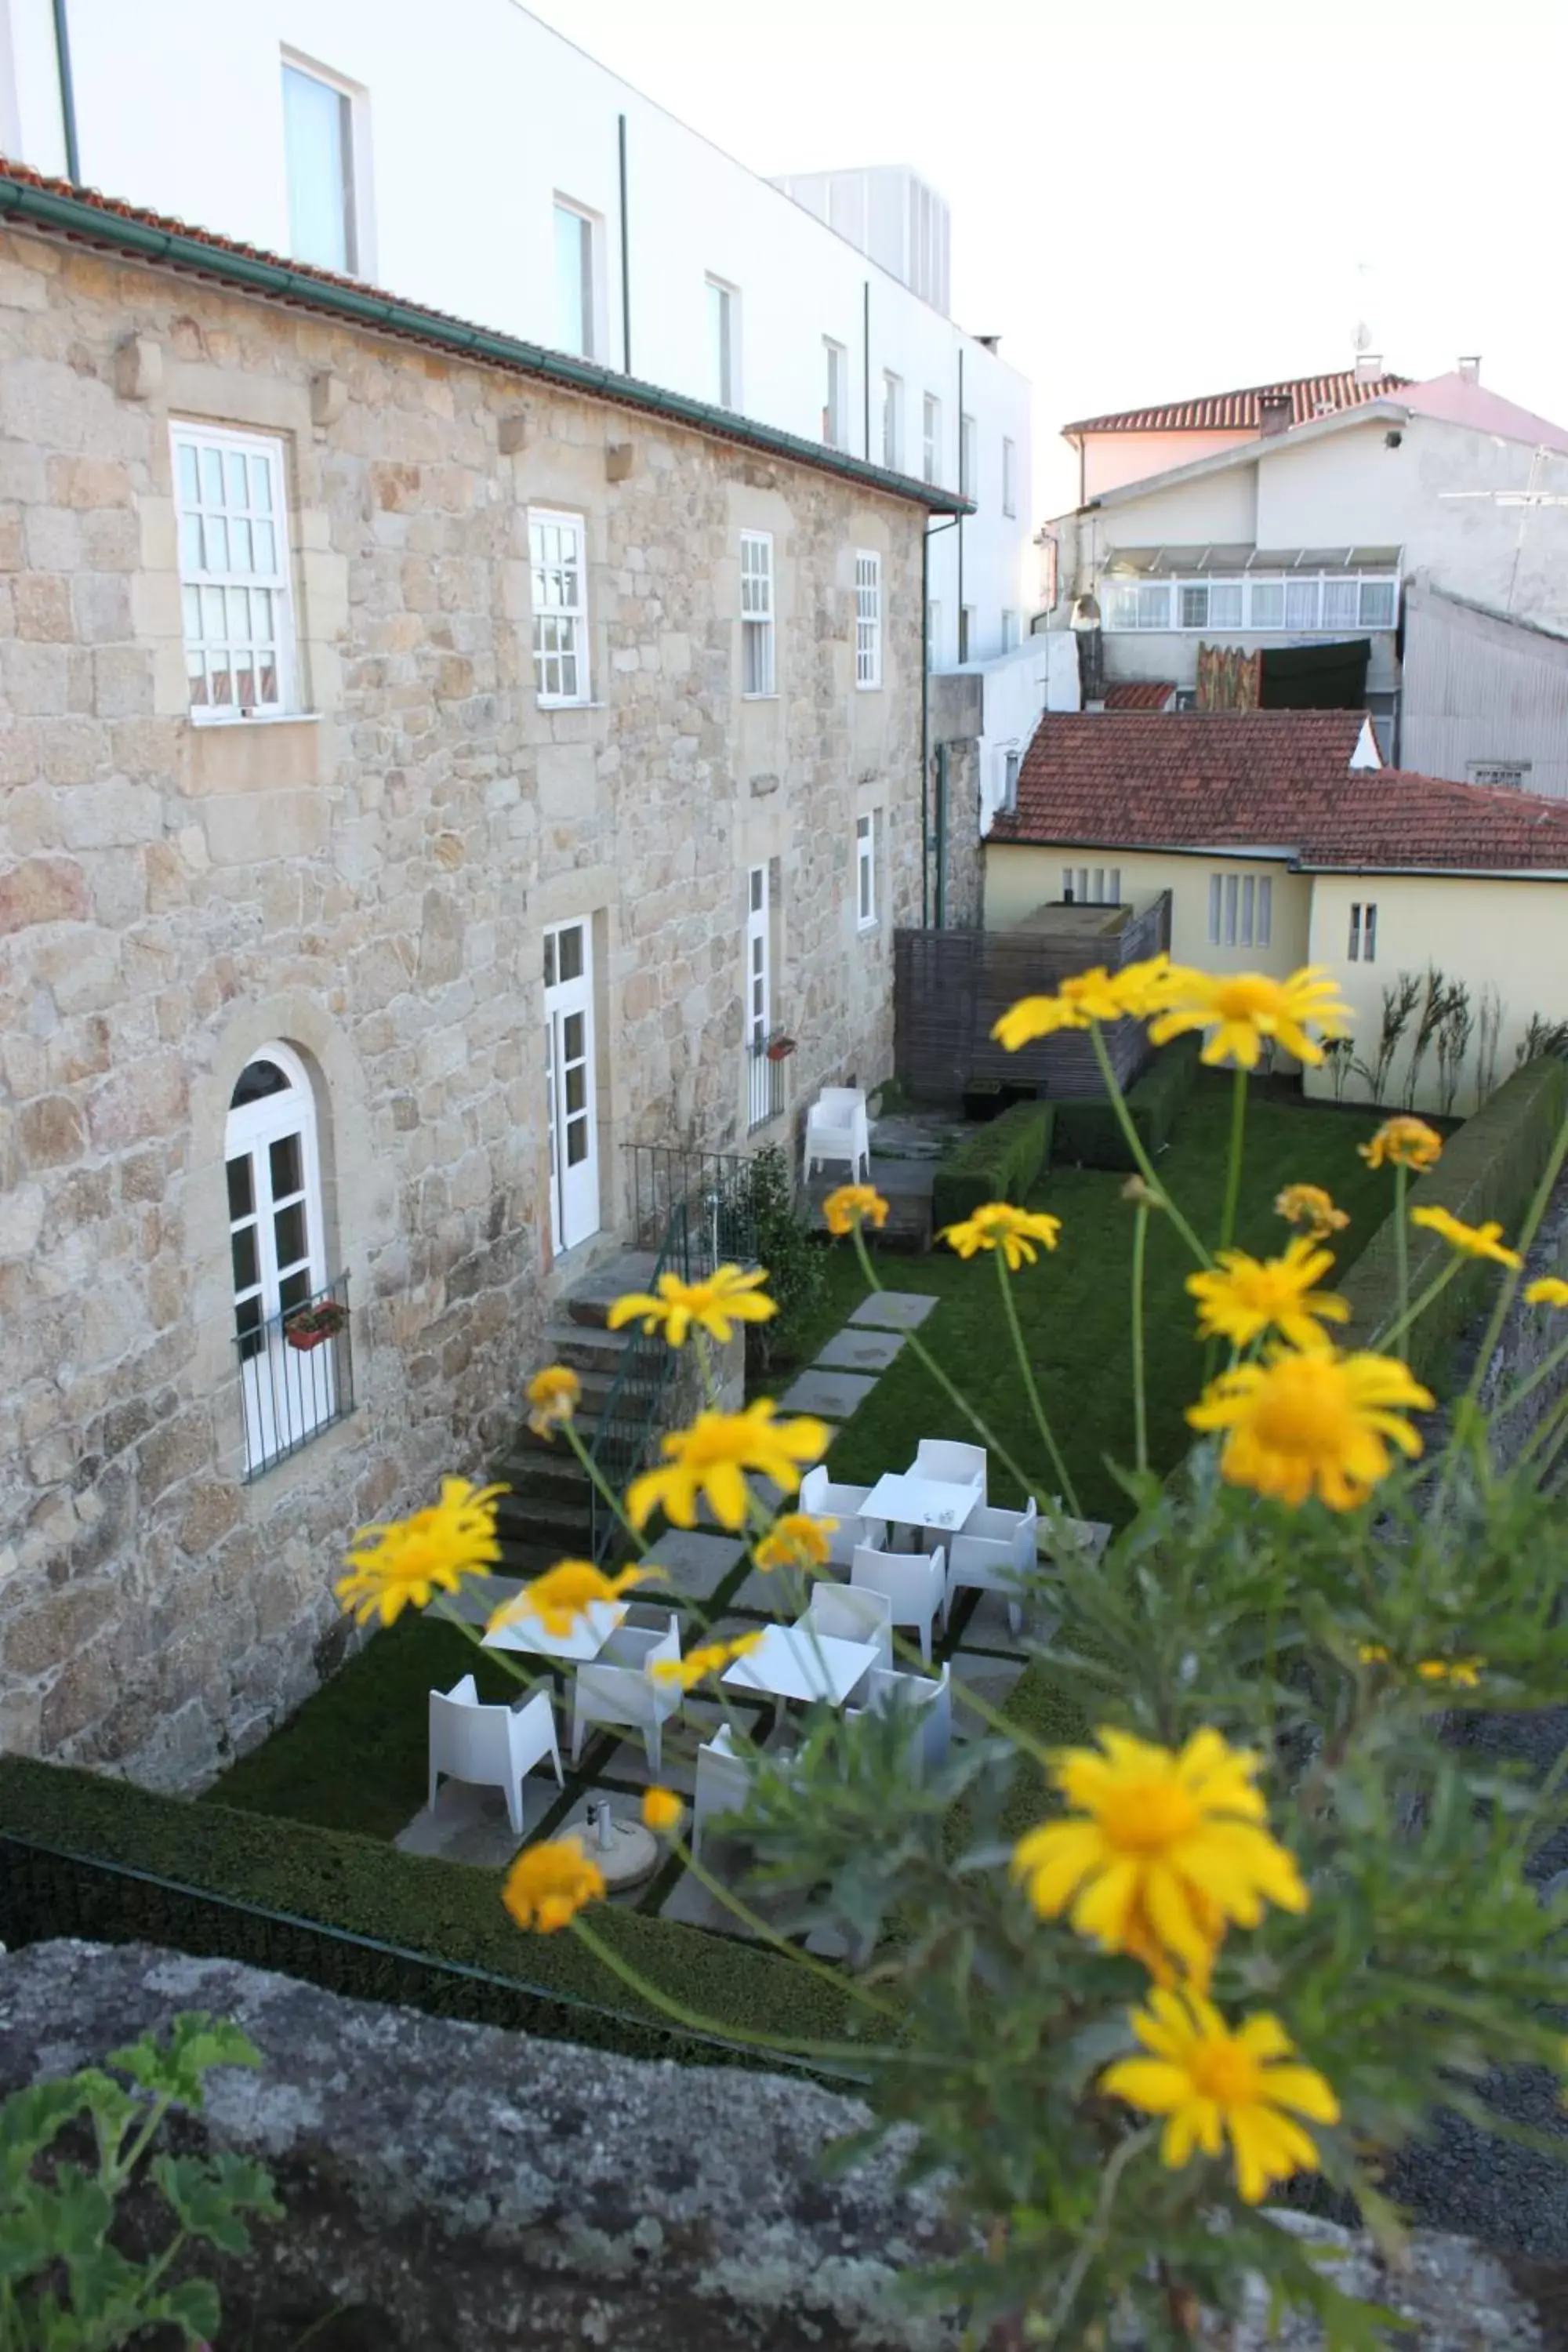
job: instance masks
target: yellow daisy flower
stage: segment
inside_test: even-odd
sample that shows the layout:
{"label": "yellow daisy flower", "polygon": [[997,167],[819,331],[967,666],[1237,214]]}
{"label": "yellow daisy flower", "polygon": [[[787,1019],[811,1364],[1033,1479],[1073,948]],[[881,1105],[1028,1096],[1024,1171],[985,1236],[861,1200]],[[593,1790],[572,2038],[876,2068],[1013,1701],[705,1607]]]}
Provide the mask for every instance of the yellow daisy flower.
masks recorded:
{"label": "yellow daisy flower", "polygon": [[966,1220],[943,1228],[939,1237],[966,1260],[979,1251],[1001,1250],[1009,1271],[1017,1271],[1022,1263],[1037,1263],[1036,1241],[1054,1252],[1061,1228],[1061,1220],[1048,1213],[1027,1212],[1001,1202],[983,1204]]}
{"label": "yellow daisy flower", "polygon": [[335,1593],[345,1611],[355,1609],[362,1626],[378,1613],[384,1625],[393,1624],[405,1605],[426,1608],[436,1591],[457,1591],[466,1576],[486,1575],[501,1555],[495,1529],[496,1498],[509,1490],[503,1484],[477,1488],[465,1479],[444,1479],[440,1502],[397,1522],[369,1525],[358,1530],[345,1560],[354,1572],[335,1583]]}
{"label": "yellow daisy flower", "polygon": [[680,1347],[693,1326],[702,1329],[721,1345],[730,1342],[734,1323],[760,1323],[777,1314],[777,1303],[760,1294],[759,1286],[768,1279],[764,1269],[743,1272],[738,1265],[720,1265],[709,1278],[688,1285],[668,1270],[658,1276],[657,1295],[627,1294],[614,1301],[605,1321],[612,1331],[640,1318],[645,1335],[650,1335],[662,1325],[668,1345]]}
{"label": "yellow daisy flower", "polygon": [[1351,1015],[1333,982],[1321,967],[1307,966],[1282,981],[1261,973],[1213,974],[1185,970],[1173,972],[1168,1005],[1152,1023],[1149,1034],[1157,1045],[1191,1030],[1209,1032],[1200,1057],[1208,1066],[1230,1063],[1248,1070],[1257,1067],[1265,1040],[1273,1041],[1304,1064],[1321,1064],[1324,1054],[1311,1030],[1331,1037],[1348,1030]]}
{"label": "yellow daisy flower", "polygon": [[1184,2167],[1195,2149],[1217,2158],[1227,2137],[1233,2152],[1239,2196],[1247,2204],[1258,2204],[1274,2181],[1320,2168],[1317,2146],[1294,2116],[1331,2126],[1339,2120],[1340,2105],[1323,2075],[1300,2062],[1279,2019],[1264,2011],[1247,2018],[1234,2033],[1215,2007],[1196,1992],[1154,1990],[1145,2009],[1131,2012],[1134,2033],[1147,2054],[1121,2060],[1101,2074],[1099,2086],[1144,2112],[1167,2117],[1162,2138],[1162,2161],[1173,2170]]}
{"label": "yellow daisy flower", "polygon": [[1069,1910],[1073,1929],[1110,1951],[1131,1953],[1157,1974],[1169,1975],[1172,1960],[1203,1984],[1227,1922],[1255,1927],[1268,1902],[1300,1913],[1310,1900],[1292,1857],[1267,1832],[1265,1801],[1252,1782],[1263,1760],[1256,1754],[1231,1748],[1215,1729],[1200,1729],[1179,1752],[1104,1727],[1096,1733],[1100,1748],[1068,1748],[1054,1759],[1051,1777],[1075,1815],[1032,1830],[1016,1845],[1010,1868],[1042,1918]]}
{"label": "yellow daisy flower", "polygon": [[1315,1491],[1331,1508],[1342,1511],[1357,1507],[1391,1468],[1390,1443],[1413,1458],[1423,1451],[1422,1440],[1400,1411],[1430,1408],[1435,1399],[1398,1360],[1363,1352],[1344,1354],[1326,1346],[1299,1352],[1275,1348],[1265,1361],[1237,1365],[1210,1383],[1185,1418],[1197,1429],[1226,1433],[1219,1467],[1224,1479],[1299,1507]]}
{"label": "yellow daisy flower", "polygon": [[1526,1304],[1545,1306],[1556,1308],[1568,1307],[1568,1281],[1552,1276],[1537,1279],[1526,1286],[1523,1296]]}
{"label": "yellow daisy flower", "polygon": [[1430,1166],[1440,1157],[1443,1147],[1441,1136],[1426,1122],[1409,1115],[1396,1115],[1383,1123],[1367,1144],[1357,1146],[1359,1153],[1373,1170],[1388,1163],[1418,1171]]}
{"label": "yellow daisy flower", "polygon": [[1063,1029],[1085,1029],[1093,1022],[1112,1022],[1130,1016],[1143,1017],[1168,1001],[1173,970],[1164,953],[1110,973],[1101,966],[1068,977],[1055,995],[1036,995],[1016,1002],[995,1024],[991,1034],[1009,1052]]}
{"label": "yellow daisy flower", "polygon": [[664,1575],[662,1569],[638,1562],[608,1578],[593,1563],[579,1559],[563,1559],[492,1612],[486,1628],[489,1634],[523,1621],[535,1620],[552,1637],[569,1638],[591,1604],[616,1600],[644,1579]]}
{"label": "yellow daisy flower", "polygon": [[605,1897],[605,1884],[598,1865],[586,1855],[577,1836],[572,1836],[534,1844],[517,1856],[501,1890],[504,1906],[521,1928],[544,1933],[560,1930],[587,1902]]}
{"label": "yellow daisy flower", "polygon": [[826,1566],[831,1558],[830,1535],[838,1528],[838,1520],[795,1512],[782,1515],[753,1549],[757,1566],[765,1571],[780,1568],[797,1569],[808,1573]]}
{"label": "yellow daisy flower", "polygon": [[[1476,1657],[1450,1661],[1431,1659],[1419,1662],[1415,1671],[1420,1678],[1431,1683],[1450,1683],[1458,1687],[1475,1687],[1479,1685],[1483,1660]],[[1379,1644],[1362,1644],[1357,1654],[1363,1664],[1390,1664],[1390,1654],[1385,1646]]]}
{"label": "yellow daisy flower", "polygon": [[689,1691],[709,1675],[718,1674],[731,1663],[755,1649],[763,1639],[760,1633],[750,1633],[728,1641],[719,1641],[698,1646],[678,1659],[656,1659],[648,1669],[656,1680],[664,1684],[677,1683],[683,1691]]}
{"label": "yellow daisy flower", "polygon": [[634,1479],[626,1494],[626,1509],[633,1525],[640,1530],[659,1506],[678,1527],[693,1527],[699,1495],[704,1495],[721,1524],[734,1532],[744,1525],[749,1499],[743,1474],[748,1471],[768,1477],[784,1493],[794,1493],[799,1486],[800,1469],[821,1458],[832,1438],[830,1426],[808,1416],[776,1422],[772,1400],[759,1399],[739,1415],[703,1410],[689,1428],[668,1433],[662,1440],[664,1465]]}
{"label": "yellow daisy flower", "polygon": [[1511,1268],[1520,1268],[1523,1262],[1520,1255],[1501,1242],[1502,1224],[1494,1219],[1476,1227],[1466,1223],[1440,1206],[1413,1208],[1409,1213],[1412,1224],[1435,1233],[1457,1250],[1468,1255],[1491,1260]]}
{"label": "yellow daisy flower", "polygon": [[670,1834],[679,1827],[685,1810],[681,1799],[670,1790],[656,1786],[647,1789],[643,1797],[641,1810],[644,1825],[656,1835]]}
{"label": "yellow daisy flower", "polygon": [[525,1392],[531,1410],[528,1418],[529,1427],[538,1435],[549,1439],[556,1429],[570,1422],[583,1395],[579,1375],[568,1367],[557,1364],[546,1368],[530,1379]]}
{"label": "yellow daisy flower", "polygon": [[1322,1239],[1349,1225],[1349,1214],[1337,1207],[1325,1188],[1305,1182],[1288,1185],[1277,1195],[1274,1205],[1277,1213],[1290,1224],[1304,1227],[1310,1238]]}
{"label": "yellow daisy flower", "polygon": [[889,1202],[868,1184],[851,1183],[838,1187],[826,1196],[822,1205],[824,1217],[831,1234],[841,1237],[849,1234],[856,1225],[866,1222],[879,1230],[885,1225],[889,1213]]}
{"label": "yellow daisy flower", "polygon": [[1273,1328],[1291,1344],[1308,1349],[1322,1341],[1321,1323],[1348,1321],[1351,1309],[1340,1296],[1311,1287],[1334,1264],[1331,1255],[1303,1235],[1289,1241],[1283,1256],[1259,1261],[1237,1249],[1219,1252],[1215,1269],[1189,1276],[1184,1286],[1199,1304],[1199,1337],[1222,1338],[1243,1349]]}

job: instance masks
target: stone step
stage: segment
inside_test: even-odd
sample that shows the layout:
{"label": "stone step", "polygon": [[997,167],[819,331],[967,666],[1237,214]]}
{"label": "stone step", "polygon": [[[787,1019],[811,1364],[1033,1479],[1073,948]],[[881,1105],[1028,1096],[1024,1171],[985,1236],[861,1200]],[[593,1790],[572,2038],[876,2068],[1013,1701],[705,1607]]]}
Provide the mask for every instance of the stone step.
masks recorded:
{"label": "stone step", "polygon": [[587,1544],[590,1520],[587,1488],[580,1499],[553,1496],[508,1496],[500,1498],[497,1508],[497,1528],[504,1545],[516,1543],[555,1546],[558,1550],[581,1554]]}
{"label": "stone step", "polygon": [[572,1322],[581,1326],[602,1328],[610,1307],[622,1294],[649,1290],[658,1259],[652,1252],[626,1250],[616,1255],[574,1285],[561,1302]]}
{"label": "stone step", "polygon": [[[907,1163],[907,1173],[918,1181],[899,1182],[893,1168],[885,1165],[879,1170],[873,1164],[872,1183],[889,1202],[887,1223],[871,1235],[877,1246],[926,1251],[931,1243],[931,1166]],[[822,1202],[837,1188],[834,1181],[815,1174],[803,1196],[808,1230],[821,1234],[827,1230],[822,1213]]]}
{"label": "stone step", "polygon": [[507,1486],[513,1505],[521,1505],[525,1499],[553,1500],[581,1504],[584,1508],[592,1486],[587,1475],[574,1455],[559,1448],[553,1455],[543,1450],[523,1454],[513,1450],[492,1463],[492,1477]]}
{"label": "stone step", "polygon": [[563,1362],[584,1376],[597,1376],[607,1385],[613,1381],[626,1350],[631,1343],[631,1334],[625,1331],[612,1333],[598,1323],[559,1320],[548,1327],[540,1343],[545,1362]]}

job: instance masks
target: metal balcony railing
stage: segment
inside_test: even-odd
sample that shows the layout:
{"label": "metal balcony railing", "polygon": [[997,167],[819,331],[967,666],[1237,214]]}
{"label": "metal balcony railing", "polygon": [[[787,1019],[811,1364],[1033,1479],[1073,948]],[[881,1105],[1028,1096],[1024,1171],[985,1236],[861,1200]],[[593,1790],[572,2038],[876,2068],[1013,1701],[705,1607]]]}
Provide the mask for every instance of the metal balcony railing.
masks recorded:
{"label": "metal balcony railing", "polygon": [[353,1371],[347,1273],[342,1274],[322,1289],[294,1299],[271,1317],[262,1317],[254,1299],[237,1307],[236,1339],[247,1482],[289,1457],[353,1410]]}
{"label": "metal balcony railing", "polygon": [[776,1030],[763,1038],[748,1040],[746,1048],[748,1069],[748,1133],[753,1133],[781,1115],[785,1108],[786,1093],[785,1078],[787,1054],[778,1051],[786,1043],[783,1031]]}

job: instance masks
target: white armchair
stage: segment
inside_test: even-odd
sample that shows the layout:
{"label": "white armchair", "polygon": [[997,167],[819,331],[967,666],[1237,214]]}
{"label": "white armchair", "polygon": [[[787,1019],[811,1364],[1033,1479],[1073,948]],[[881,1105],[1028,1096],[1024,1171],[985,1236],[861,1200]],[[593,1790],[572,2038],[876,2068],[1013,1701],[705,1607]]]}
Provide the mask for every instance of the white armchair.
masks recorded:
{"label": "white armchair", "polygon": [[434,1808],[441,1775],[476,1785],[503,1789],[511,1828],[520,1840],[524,1832],[521,1781],[531,1769],[547,1757],[552,1761],[558,1783],[564,1783],[551,1695],[546,1688],[537,1689],[517,1706],[479,1703],[474,1675],[468,1674],[447,1693],[430,1691],[428,1718],[429,1749],[428,1804]]}
{"label": "white armchair", "polygon": [[984,1445],[953,1441],[923,1439],[919,1442],[916,1457],[910,1466],[910,1475],[956,1485],[969,1485],[978,1479],[980,1505],[987,1502],[987,1455]]}
{"label": "white armchair", "polygon": [[813,1516],[836,1519],[838,1523],[829,1538],[829,1563],[848,1571],[857,1544],[881,1546],[885,1543],[886,1530],[883,1521],[863,1517],[861,1508],[871,1491],[868,1487],[830,1483],[826,1468],[819,1465],[805,1474],[799,1491],[799,1509]]}
{"label": "white armchair", "polygon": [[736,1752],[731,1743],[730,1725],[724,1724],[718,1727],[711,1739],[698,1748],[690,1844],[693,1856],[699,1857],[704,1823],[712,1817],[740,1811],[746,1803],[757,1759]]}
{"label": "white armchair", "polygon": [[808,1182],[816,1162],[847,1160],[852,1182],[858,1178],[863,1166],[867,1180],[869,1176],[869,1129],[865,1091],[857,1088],[824,1087],[807,1115],[805,1151],[805,1174]]}
{"label": "white armchair", "polygon": [[1009,1627],[1016,1634],[1022,1624],[1022,1580],[1037,1564],[1037,1510],[1032,1495],[1023,1513],[989,1507],[975,1511],[951,1546],[944,1599],[943,1627],[950,1622],[954,1598],[963,1590],[1000,1592],[1007,1599]]}
{"label": "white armchair", "polygon": [[592,1724],[642,1730],[649,1770],[656,1775],[661,1770],[662,1726],[679,1708],[683,1698],[679,1684],[657,1679],[651,1669],[660,1660],[679,1660],[679,1621],[672,1612],[663,1628],[648,1630],[624,1623],[609,1638],[595,1663],[578,1668],[574,1692],[572,1754],[574,1766],[579,1760],[584,1729]]}
{"label": "white armchair", "polygon": [[877,1669],[869,1675],[865,1706],[846,1711],[847,1720],[867,1713],[908,1712],[910,1717],[910,1759],[916,1780],[941,1768],[949,1752],[952,1732],[951,1667],[944,1662],[939,1676],[931,1678],[907,1673]]}
{"label": "white armchair", "polygon": [[942,1608],[945,1591],[945,1555],[940,1545],[932,1553],[889,1553],[862,1546],[856,1549],[852,1565],[850,1591],[883,1595],[888,1604],[891,1626],[912,1626],[918,1631],[922,1658],[927,1666],[931,1664],[933,1622]]}
{"label": "white armchair", "polygon": [[818,1583],[813,1586],[808,1610],[799,1622],[819,1635],[871,1644],[877,1649],[880,1664],[889,1668],[892,1663],[890,1603],[885,1594],[868,1590],[858,1591],[835,1584]]}

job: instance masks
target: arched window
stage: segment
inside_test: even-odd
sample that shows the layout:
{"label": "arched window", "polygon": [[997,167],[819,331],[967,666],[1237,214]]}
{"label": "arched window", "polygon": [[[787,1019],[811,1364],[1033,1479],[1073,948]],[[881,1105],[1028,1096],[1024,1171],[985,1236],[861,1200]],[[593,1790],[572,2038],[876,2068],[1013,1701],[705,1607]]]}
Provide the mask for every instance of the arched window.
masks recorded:
{"label": "arched window", "polygon": [[345,1282],[328,1281],[314,1097],[305,1066],[287,1046],[275,1043],[263,1048],[244,1068],[230,1097],[225,1144],[237,1351],[240,1369],[247,1475],[255,1475],[292,1452],[349,1408],[352,1398]]}

